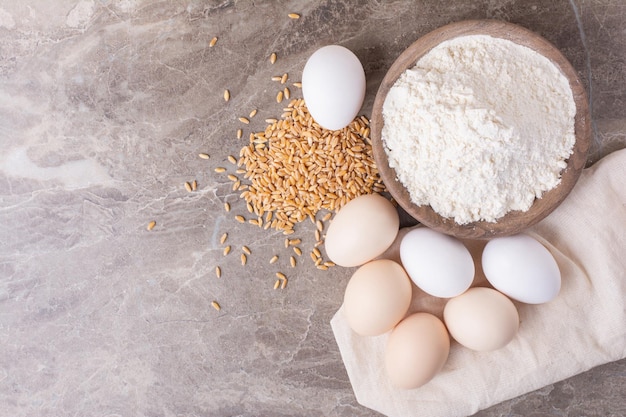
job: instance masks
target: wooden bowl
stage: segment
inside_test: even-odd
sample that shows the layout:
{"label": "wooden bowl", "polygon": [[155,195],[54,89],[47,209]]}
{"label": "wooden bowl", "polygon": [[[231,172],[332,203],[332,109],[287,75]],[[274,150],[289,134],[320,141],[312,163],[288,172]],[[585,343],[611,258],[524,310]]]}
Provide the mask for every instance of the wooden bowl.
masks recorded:
{"label": "wooden bowl", "polygon": [[[549,214],[566,198],[578,179],[585,165],[591,137],[591,119],[585,90],[575,71],[565,57],[550,43],[539,35],[517,25],[500,21],[486,20],[477,20],[453,23],[435,30],[420,38],[401,54],[392,65],[381,83],[374,102],[371,120],[371,133],[374,157],[383,180],[391,195],[408,214],[426,226],[444,233],[461,238],[476,239],[484,239],[515,234],[538,222]],[[401,182],[397,179],[395,171],[390,168],[381,135],[383,124],[382,107],[389,90],[404,71],[414,66],[419,58],[443,41],[466,35],[486,35],[509,40],[532,49],[546,57],[557,66],[569,81],[576,107],[575,126],[575,143],[572,154],[567,161],[567,166],[561,173],[561,180],[557,187],[543,193],[542,198],[536,200],[527,212],[512,211],[494,222],[479,221],[462,225],[449,218],[442,217],[429,206],[418,206],[411,202],[409,193]]]}

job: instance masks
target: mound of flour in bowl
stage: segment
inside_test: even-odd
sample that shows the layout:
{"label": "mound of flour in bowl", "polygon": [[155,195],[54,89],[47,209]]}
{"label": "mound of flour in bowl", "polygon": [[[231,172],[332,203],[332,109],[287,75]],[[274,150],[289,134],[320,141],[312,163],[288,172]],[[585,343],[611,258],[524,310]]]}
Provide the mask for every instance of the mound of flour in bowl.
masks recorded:
{"label": "mound of flour in bowl", "polygon": [[384,103],[382,138],[389,162],[416,205],[429,205],[443,217],[453,218],[459,225],[481,220],[493,222],[513,210],[527,211],[535,199],[558,184],[563,169],[575,143],[574,122],[576,108],[568,80],[551,61],[531,49],[506,40],[483,35],[461,36],[442,43],[423,56],[414,67],[404,72],[390,90]]}

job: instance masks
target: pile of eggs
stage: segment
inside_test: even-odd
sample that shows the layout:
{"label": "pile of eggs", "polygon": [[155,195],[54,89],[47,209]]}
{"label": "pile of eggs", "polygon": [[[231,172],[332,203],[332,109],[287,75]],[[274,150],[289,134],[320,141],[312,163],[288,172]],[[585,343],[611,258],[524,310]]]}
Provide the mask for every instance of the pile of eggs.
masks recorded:
{"label": "pile of eggs", "polygon": [[[481,264],[486,278],[493,288],[471,287],[476,273],[473,258],[465,245],[453,237],[422,227],[399,234],[399,216],[394,206],[382,196],[374,194],[359,197],[346,204],[335,216],[326,234],[325,247],[328,256],[335,264],[346,267],[359,267],[352,276],[345,290],[343,311],[352,330],[361,336],[378,336],[389,332],[385,353],[385,366],[390,382],[398,388],[413,389],[427,383],[443,368],[450,351],[450,335],[461,345],[476,351],[490,351],[504,347],[515,337],[519,326],[519,314],[511,299],[524,303],[537,304],[551,301],[560,291],[561,277],[557,264],[549,251],[535,239],[525,235],[497,238],[488,242],[482,253]],[[350,123],[357,114],[365,97],[366,81],[362,65],[354,53],[341,46],[331,45],[317,50],[308,60],[302,74],[303,97],[312,116],[320,126],[332,130],[341,129]],[[443,321],[434,315],[424,312],[408,313],[413,296],[413,284],[427,294],[447,300],[443,312]],[[400,242],[400,263],[384,256],[397,238]]]}
{"label": "pile of eggs", "polygon": [[[450,350],[450,336],[462,346],[477,351],[490,351],[504,347],[515,337],[519,326],[518,311],[511,299],[524,303],[535,304],[545,303],[556,297],[560,289],[561,279],[559,268],[551,253],[539,242],[526,234],[492,239],[486,245],[482,254],[481,263],[484,275],[493,288],[472,287],[476,270],[472,256],[466,246],[455,238],[421,226],[399,235],[399,216],[391,202],[380,195],[373,194],[359,197],[349,202],[336,214],[327,232],[325,246],[328,257],[339,266],[357,267],[346,288],[343,309],[347,321],[353,331],[361,336],[376,336],[389,333],[385,350],[385,368],[390,381],[397,388],[412,389],[423,385],[432,379],[444,366]],[[414,290],[413,283],[420,290],[432,296],[447,299],[443,312],[443,321],[431,313],[419,312],[408,314]],[[390,259],[384,259],[386,252],[396,239],[400,242],[400,263]]]}

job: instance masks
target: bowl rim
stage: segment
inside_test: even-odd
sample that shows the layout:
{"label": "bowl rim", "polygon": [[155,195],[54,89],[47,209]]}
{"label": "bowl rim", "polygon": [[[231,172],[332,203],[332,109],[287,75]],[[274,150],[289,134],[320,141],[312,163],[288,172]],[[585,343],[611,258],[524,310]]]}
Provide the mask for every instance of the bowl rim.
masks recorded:
{"label": "bowl rim", "polygon": [[[515,234],[537,223],[556,209],[572,190],[586,164],[591,138],[591,119],[586,91],[574,68],[564,55],[550,42],[535,32],[513,23],[495,20],[465,20],[442,26],[420,37],[401,53],[388,70],[380,84],[374,101],[371,120],[371,134],[373,153],[381,178],[390,194],[409,215],[424,225],[440,232],[460,238],[473,239],[484,239]],[[550,60],[568,80],[576,107],[574,126],[575,142],[570,157],[566,160],[567,166],[561,172],[561,181],[556,187],[543,193],[541,199],[535,199],[530,209],[526,212],[516,211],[509,212],[495,222],[479,221],[461,225],[450,218],[443,218],[428,205],[418,206],[411,202],[410,195],[402,183],[397,180],[395,172],[389,165],[381,134],[383,124],[382,107],[389,90],[404,71],[413,67],[420,58],[441,42],[455,38],[469,35],[487,35],[498,38],[509,40],[538,52]]]}

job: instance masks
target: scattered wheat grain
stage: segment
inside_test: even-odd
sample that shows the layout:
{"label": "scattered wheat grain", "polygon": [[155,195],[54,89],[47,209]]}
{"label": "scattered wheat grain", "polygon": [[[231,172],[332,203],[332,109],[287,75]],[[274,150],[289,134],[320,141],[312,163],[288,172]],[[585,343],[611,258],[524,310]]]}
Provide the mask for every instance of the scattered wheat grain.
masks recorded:
{"label": "scattered wheat grain", "polygon": [[382,184],[372,155],[370,138],[361,135],[365,130],[367,118],[359,117],[342,130],[330,131],[322,128],[312,119],[302,99],[291,99],[284,109],[280,119],[267,119],[266,130],[252,134],[250,143],[241,149],[239,166],[245,167],[244,181],[249,188],[240,196],[251,204],[258,214],[273,213],[270,225],[266,226],[282,231],[287,235],[294,233],[294,225],[308,218],[321,230],[317,243],[321,241],[324,225],[319,226],[315,219],[317,212],[327,210],[329,215],[357,196],[381,190]]}

